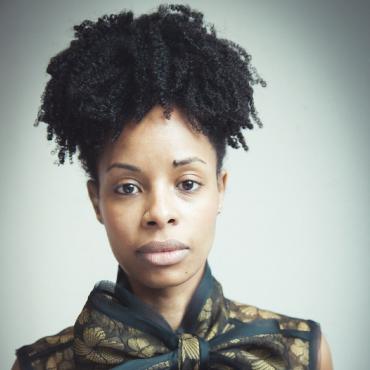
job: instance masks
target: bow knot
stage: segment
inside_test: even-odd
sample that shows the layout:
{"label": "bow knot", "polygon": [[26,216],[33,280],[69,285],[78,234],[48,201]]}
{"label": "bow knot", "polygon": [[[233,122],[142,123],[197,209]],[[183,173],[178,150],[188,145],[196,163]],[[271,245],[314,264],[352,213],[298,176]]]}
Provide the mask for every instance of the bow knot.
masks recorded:
{"label": "bow knot", "polygon": [[[119,283],[101,282],[94,287],[83,310],[76,321],[74,328],[74,360],[78,369],[85,370],[96,369],[111,370],[200,370],[212,368],[235,369],[275,369],[282,370],[294,368],[303,368],[301,364],[307,365],[309,359],[300,353],[308,353],[310,341],[318,341],[319,328],[314,331],[302,331],[291,328],[281,328],[279,320],[274,318],[255,318],[246,322],[238,318],[236,310],[231,318],[232,303],[224,298],[220,284],[213,277],[207,264],[204,275],[190,302],[179,330],[175,332],[163,317],[147,306],[128,290],[123,280]],[[291,338],[300,338],[303,345],[297,350],[291,343]],[[288,345],[295,350],[288,354]]]}
{"label": "bow knot", "polygon": [[198,336],[186,333],[184,333],[179,337],[178,350],[178,369],[183,370],[207,368],[208,361],[209,357],[209,346],[208,342]]}

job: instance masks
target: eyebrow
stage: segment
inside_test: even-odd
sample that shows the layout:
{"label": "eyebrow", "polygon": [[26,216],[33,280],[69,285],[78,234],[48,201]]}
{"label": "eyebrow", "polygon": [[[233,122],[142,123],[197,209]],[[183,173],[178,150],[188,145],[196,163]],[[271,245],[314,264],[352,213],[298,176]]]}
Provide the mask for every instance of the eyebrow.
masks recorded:
{"label": "eyebrow", "polygon": [[[189,157],[179,160],[173,160],[172,164],[174,168],[176,168],[180,166],[182,166],[195,162],[200,162],[204,164],[206,164],[207,163],[198,157]],[[107,172],[113,168],[117,168],[124,169],[134,172],[142,172],[142,170],[138,167],[127,163],[117,162],[118,163],[114,163],[107,168],[106,171]]]}

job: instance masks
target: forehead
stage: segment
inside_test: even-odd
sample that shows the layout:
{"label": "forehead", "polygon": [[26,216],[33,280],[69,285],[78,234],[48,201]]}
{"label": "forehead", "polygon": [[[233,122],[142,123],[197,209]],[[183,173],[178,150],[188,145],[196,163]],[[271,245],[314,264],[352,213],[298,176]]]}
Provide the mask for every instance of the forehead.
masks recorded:
{"label": "forehead", "polygon": [[180,160],[183,158],[197,156],[204,160],[209,165],[216,166],[216,153],[207,136],[194,130],[180,110],[175,108],[172,112],[170,119],[166,119],[163,113],[163,108],[159,106],[155,106],[149,111],[139,123],[131,123],[125,126],[120,135],[115,142],[108,141],[103,152],[100,163],[105,168],[114,162],[122,160],[135,162],[142,165],[159,165],[163,163],[173,164],[173,160]]}

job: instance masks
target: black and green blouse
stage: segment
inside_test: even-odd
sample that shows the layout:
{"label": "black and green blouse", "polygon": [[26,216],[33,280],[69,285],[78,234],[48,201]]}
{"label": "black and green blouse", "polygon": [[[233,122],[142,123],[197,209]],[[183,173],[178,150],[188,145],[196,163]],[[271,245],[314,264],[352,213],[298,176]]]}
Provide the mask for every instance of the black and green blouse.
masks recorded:
{"label": "black and green blouse", "polygon": [[208,369],[231,370],[241,369],[264,370],[317,370],[317,358],[321,334],[320,325],[314,321],[291,317],[233,301],[224,297],[221,286],[213,276],[207,264],[201,281],[191,300],[179,329],[174,331],[165,319],[133,294],[127,276],[119,266],[116,283],[102,280],[95,285],[74,325],[66,328],[55,335],[43,337],[31,344],[23,346],[15,351],[23,370],[93,370],[97,369],[132,370],[157,370],[161,369],[176,370],[201,370]]}

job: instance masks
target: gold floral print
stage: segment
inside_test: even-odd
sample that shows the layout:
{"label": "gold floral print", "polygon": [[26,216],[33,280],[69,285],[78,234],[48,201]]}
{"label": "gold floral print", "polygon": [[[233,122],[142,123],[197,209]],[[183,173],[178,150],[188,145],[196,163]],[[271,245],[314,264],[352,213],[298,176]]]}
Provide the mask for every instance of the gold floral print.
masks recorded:
{"label": "gold floral print", "polygon": [[218,331],[219,326],[217,321],[211,328],[207,334],[205,338],[208,341],[215,337]]}
{"label": "gold floral print", "polygon": [[58,365],[63,359],[63,358],[60,352],[56,352],[54,355],[48,358],[46,366],[47,370],[56,370],[58,369]]}
{"label": "gold floral print", "polygon": [[117,338],[111,338],[107,339],[105,333],[103,329],[99,327],[94,327],[92,328],[86,328],[83,332],[83,341],[79,338],[75,338],[74,345],[74,350],[76,355],[87,358],[89,360],[99,363],[103,364],[110,363],[116,364],[122,362],[124,358],[120,355],[114,353],[111,351],[117,349],[121,351],[124,347],[123,343]]}
{"label": "gold floral print", "polygon": [[253,319],[257,316],[258,310],[256,307],[252,306],[245,305],[239,304],[238,303],[238,307],[240,314],[241,314],[252,319],[253,317]]}
{"label": "gold floral print", "polygon": [[297,329],[303,331],[310,331],[310,327],[306,322],[302,321],[300,321],[297,326]]}
{"label": "gold floral print", "polygon": [[[87,303],[83,308],[74,325],[65,329],[54,335],[43,337],[28,347],[27,352],[32,358],[32,370],[47,370],[108,369],[136,358],[144,359],[168,353],[174,350],[168,348],[154,332],[150,334],[124,322],[113,318],[105,312],[99,310]],[[231,331],[241,323],[252,323],[255,319],[276,320],[280,329],[291,329],[307,333],[312,329],[307,320],[290,317],[275,312],[229,300],[224,298],[221,287],[215,283],[197,317],[196,333],[179,333],[179,342],[175,353],[179,361],[179,368],[186,370],[200,370],[200,339],[212,343],[213,338]],[[232,361],[243,363],[253,370],[308,370],[310,342],[285,334],[264,334],[241,337],[231,337],[226,341],[220,341],[218,345],[213,345],[211,349]],[[173,366],[170,359],[150,366],[147,370],[164,370]],[[215,370],[233,370],[230,366],[209,363],[209,368]],[[103,295],[111,304],[121,304],[116,298]]]}
{"label": "gold floral print", "polygon": [[82,311],[78,317],[78,322],[82,325],[88,322],[89,318],[89,310],[85,307]]}
{"label": "gold floral print", "polygon": [[213,303],[211,298],[208,298],[200,313],[198,317],[198,321],[200,322],[205,321],[210,319],[212,310]]}
{"label": "gold floral print", "polygon": [[50,336],[45,337],[45,341],[48,343],[53,345],[62,343],[66,343],[69,341],[73,340],[73,333],[67,333],[65,334]]}
{"label": "gold floral print", "polygon": [[142,335],[143,333],[137,329],[132,327],[127,327],[126,329],[128,334],[130,335],[128,336],[137,336],[135,337]]}
{"label": "gold floral print", "polygon": [[257,317],[257,313],[258,311],[256,307],[247,305],[244,305],[238,302],[233,301],[229,301],[229,317],[233,319],[233,318],[237,318],[243,322],[248,322],[253,320]]}
{"label": "gold floral print", "polygon": [[47,370],[72,370],[76,367],[74,367],[73,358],[73,352],[69,349],[68,349],[64,351],[58,351],[48,357],[46,361],[45,368]]}
{"label": "gold floral print", "polygon": [[279,357],[272,355],[271,352],[264,349],[250,349],[247,351],[240,351],[239,356],[245,356],[251,364],[252,370],[286,370],[286,365],[283,360]]}
{"label": "gold floral print", "polygon": [[260,309],[254,306],[243,304],[235,301],[230,303],[230,318],[237,318],[244,322],[249,322],[258,318],[269,319],[281,319],[282,315],[268,310]]}
{"label": "gold floral print", "polygon": [[308,365],[309,351],[308,346],[308,342],[306,342],[298,338],[295,338],[293,343],[290,347],[290,349],[303,365]]}
{"label": "gold floral print", "polygon": [[153,356],[155,352],[155,349],[146,338],[142,337],[133,337],[128,340],[129,351],[127,352],[131,355],[136,356],[140,358],[148,358]]}
{"label": "gold floral print", "polygon": [[278,314],[271,311],[259,309],[258,312],[258,316],[265,319],[280,319],[281,317],[282,316]]}
{"label": "gold floral print", "polygon": [[213,307],[214,306],[213,301],[211,297],[209,297],[206,301],[199,314],[197,319],[198,323],[198,325],[197,334],[201,337],[206,337],[212,329],[210,326],[212,321],[211,318]]}
{"label": "gold floral print", "polygon": [[91,319],[90,317],[89,322],[94,323],[96,323],[94,324],[103,328],[105,332],[114,332],[124,328],[123,324],[116,320],[112,320],[109,316],[93,309],[90,313]]}
{"label": "gold floral print", "polygon": [[235,328],[235,324],[227,323],[224,327],[222,331],[223,334]]}
{"label": "gold floral print", "polygon": [[200,366],[200,346],[198,338],[190,334],[185,333],[180,336],[179,342],[178,355],[178,369],[187,370],[199,370]]}

